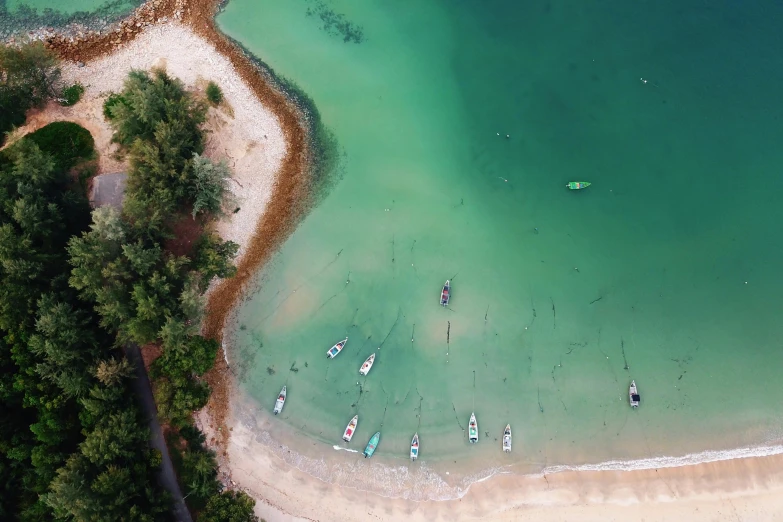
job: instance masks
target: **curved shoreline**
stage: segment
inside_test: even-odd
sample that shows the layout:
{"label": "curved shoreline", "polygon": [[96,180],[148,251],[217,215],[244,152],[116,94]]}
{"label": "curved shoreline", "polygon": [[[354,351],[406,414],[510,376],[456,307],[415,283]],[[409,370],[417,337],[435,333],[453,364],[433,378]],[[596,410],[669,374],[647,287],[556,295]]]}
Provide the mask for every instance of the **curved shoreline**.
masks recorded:
{"label": "curved shoreline", "polygon": [[[209,292],[203,328],[204,335],[222,341],[224,325],[229,314],[258,269],[277,249],[292,231],[301,215],[305,212],[310,195],[310,172],[314,159],[310,151],[306,114],[279,86],[272,75],[252,59],[249,54],[217,29],[214,19],[225,0],[149,0],[127,18],[117,24],[109,32],[94,32],[75,37],[64,36],[57,34],[45,36],[44,42],[63,59],[73,62],[88,62],[116,51],[137,37],[149,26],[175,20],[211,43],[232,65],[241,79],[253,92],[259,101],[278,118],[287,144],[287,149],[277,176],[270,200],[263,215],[237,264],[237,273],[235,277],[221,281]],[[216,427],[225,427],[231,387],[230,371],[226,359],[218,357],[212,370],[205,377],[212,390],[210,400],[206,408]],[[213,435],[217,437],[218,446],[225,447],[229,433],[229,429],[216,429]]]}
{"label": "curved shoreline", "polygon": [[252,398],[238,396],[233,404],[233,434],[228,450],[233,480],[263,504],[256,512],[268,520],[362,521],[366,519],[427,521],[482,520],[590,521],[619,520],[776,520],[774,514],[783,513],[783,446],[763,446],[726,452],[708,451],[678,457],[629,461],[611,461],[574,467],[552,466],[539,473],[519,473],[502,469],[492,469],[448,481],[421,462],[414,468],[381,461],[371,462],[317,444],[301,454],[267,430],[275,427],[274,419],[259,412]]}
{"label": "curved shoreline", "polygon": [[[235,466],[236,480],[275,511],[262,514],[270,520],[304,516],[314,520],[365,520],[369,514],[380,519],[437,520],[472,519],[515,520],[595,520],[644,515],[653,520],[665,520],[682,507],[693,520],[713,520],[732,510],[723,504],[725,499],[752,503],[752,498],[765,498],[763,507],[745,505],[748,514],[764,508],[768,516],[753,519],[769,520],[782,510],[783,502],[769,503],[783,488],[783,456],[743,456],[698,463],[678,463],[676,467],[652,466],[639,470],[582,466],[551,470],[540,475],[494,474],[472,483],[458,499],[409,505],[409,500],[391,498],[322,481],[269,452],[259,466],[267,481]],[[210,42],[226,57],[260,101],[278,117],[288,145],[267,209],[256,228],[245,255],[239,260],[236,278],[219,282],[209,296],[203,333],[222,341],[224,326],[248,284],[252,282],[258,270],[282,244],[306,210],[314,189],[310,175],[314,158],[309,140],[307,117],[265,71],[238,44],[219,32],[213,20],[223,2],[219,0],[150,0],[111,33],[87,35],[84,39],[48,38],[49,43],[66,60],[87,62],[113,51],[135,38],[144,28],[167,18],[177,20]],[[227,459],[229,442],[232,375],[225,360],[219,357],[207,379],[213,391],[207,410],[220,430],[214,431]]]}

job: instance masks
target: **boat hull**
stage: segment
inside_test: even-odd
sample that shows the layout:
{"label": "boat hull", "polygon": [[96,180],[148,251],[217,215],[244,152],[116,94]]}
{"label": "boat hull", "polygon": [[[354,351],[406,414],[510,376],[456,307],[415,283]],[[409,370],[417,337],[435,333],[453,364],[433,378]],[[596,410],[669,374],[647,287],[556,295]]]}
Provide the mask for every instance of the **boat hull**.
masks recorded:
{"label": "boat hull", "polygon": [[344,432],[343,439],[346,442],[350,442],[356,430],[358,423],[358,415],[356,415],[349,423],[346,428]]}
{"label": "boat hull", "polygon": [[512,444],[512,437],[510,425],[507,425],[504,431],[502,446],[504,452],[511,452]]}
{"label": "boat hull", "polygon": [[590,186],[592,184],[589,182],[570,182],[565,186],[571,190],[578,190],[586,188]]}
{"label": "boat hull", "polygon": [[470,444],[477,443],[479,438],[478,431],[477,420],[474,413],[472,414],[469,421],[469,427],[468,432],[469,440]]}
{"label": "boat hull", "polygon": [[633,380],[629,388],[629,398],[630,404],[632,408],[638,408],[640,403],[640,396],[638,393],[637,385],[636,387],[635,382]]}
{"label": "boat hull", "polygon": [[448,306],[450,298],[450,280],[447,280],[444,285],[441,293],[440,304],[443,306]]}
{"label": "boat hull", "polygon": [[343,349],[347,342],[347,337],[346,339],[338,343],[328,350],[326,354],[327,358],[332,359],[338,355]]}
{"label": "boat hull", "polygon": [[273,411],[275,415],[279,414],[282,410],[284,406],[287,394],[286,386],[284,386],[281,391],[275,404]]}
{"label": "boat hull", "polygon": [[371,457],[374,453],[378,445],[380,437],[380,432],[376,432],[372,437],[368,443],[363,453],[366,459],[367,458]]}
{"label": "boat hull", "polygon": [[373,354],[364,362],[359,371],[360,375],[366,376],[368,374],[372,367],[374,363],[375,358],[375,354]]}
{"label": "boat hull", "polygon": [[417,432],[413,438],[411,443],[410,456],[411,461],[417,460],[419,453],[419,440]]}

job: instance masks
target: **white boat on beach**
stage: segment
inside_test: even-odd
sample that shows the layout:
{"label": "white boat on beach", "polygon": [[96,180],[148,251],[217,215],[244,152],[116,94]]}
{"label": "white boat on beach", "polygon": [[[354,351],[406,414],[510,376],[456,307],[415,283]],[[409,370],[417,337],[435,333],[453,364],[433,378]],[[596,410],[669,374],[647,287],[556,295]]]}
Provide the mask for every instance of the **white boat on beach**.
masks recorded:
{"label": "white boat on beach", "polygon": [[282,410],[286,400],[287,390],[286,386],[283,386],[276,401],[273,411],[275,415],[279,414]]}
{"label": "white boat on beach", "polygon": [[374,363],[376,355],[374,352],[366,360],[362,365],[359,371],[360,375],[366,376],[368,374]]}
{"label": "white boat on beach", "polygon": [[510,424],[507,424],[504,431],[502,446],[504,452],[511,452],[512,444],[512,435],[511,431]]}
{"label": "white boat on beach", "polygon": [[331,359],[337,356],[345,346],[348,340],[347,336],[344,340],[339,342],[327,351],[327,358]]}
{"label": "white boat on beach", "polygon": [[415,433],[412,439],[411,445],[410,454],[411,461],[415,461],[418,457],[419,453],[419,440],[418,433]]}
{"label": "white boat on beach", "polygon": [[640,405],[640,397],[634,380],[632,380],[629,390],[629,394],[630,402],[631,407],[636,408]]}
{"label": "white boat on beach", "polygon": [[355,415],[351,420],[344,431],[343,440],[347,442],[350,442],[355,431],[358,423],[358,415]]}
{"label": "white boat on beach", "polygon": [[470,443],[476,443],[479,437],[478,433],[477,420],[475,414],[476,413],[472,413],[469,420],[469,427],[468,434]]}

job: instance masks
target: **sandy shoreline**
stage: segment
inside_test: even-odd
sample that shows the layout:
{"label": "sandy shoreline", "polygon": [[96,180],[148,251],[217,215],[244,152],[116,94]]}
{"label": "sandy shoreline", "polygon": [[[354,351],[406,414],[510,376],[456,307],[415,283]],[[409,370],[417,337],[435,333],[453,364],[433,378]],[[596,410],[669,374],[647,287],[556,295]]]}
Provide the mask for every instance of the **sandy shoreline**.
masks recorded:
{"label": "sandy shoreline", "polygon": [[[258,500],[257,513],[268,521],[329,520],[501,520],[580,521],[637,520],[783,520],[783,455],[743,458],[675,467],[632,471],[564,471],[543,476],[498,475],[472,485],[462,498],[445,501],[412,502],[327,483],[294,467],[272,451],[264,438],[263,419],[247,412],[247,402],[232,387],[232,376],[221,357],[208,378],[214,392],[207,409],[197,417],[221,456],[221,464],[231,483],[249,492]],[[64,66],[64,78],[81,81],[88,88],[85,100],[71,109],[51,107],[54,118],[75,120],[93,132],[98,149],[111,150],[100,110],[104,91],[119,89],[128,69],[163,65],[190,87],[213,78],[226,93],[227,107],[210,111],[207,156],[228,160],[234,169],[237,183],[232,185],[241,209],[234,218],[217,224],[220,235],[242,245],[237,278],[221,282],[210,295],[204,334],[220,339],[230,314],[258,270],[287,237],[303,211],[308,194],[308,157],[306,132],[296,107],[261,73],[248,57],[216,30],[213,20],[218,0],[152,0],[112,33],[89,35],[80,40],[49,38],[50,43],[64,58],[87,63],[83,68],[72,64]],[[100,172],[122,170],[123,164],[106,155],[99,160]],[[41,119],[30,122],[34,129],[47,122]]]}
{"label": "sandy shoreline", "polygon": [[[435,487],[446,487],[448,494],[459,493],[451,500],[418,502],[401,498],[389,498],[363,489],[362,480],[405,480],[414,487],[432,487],[432,477],[412,477],[427,461],[409,467],[399,466],[390,467],[366,461],[359,455],[337,455],[326,445],[311,442],[310,457],[303,457],[268,432],[275,420],[258,411],[258,406],[240,392],[233,397],[230,421],[232,433],[228,446],[228,460],[232,481],[259,500],[257,514],[269,521],[314,520],[323,521],[398,520],[426,521],[467,520],[538,520],[542,521],[671,520],[676,519],[702,521],[731,520],[779,520],[783,513],[783,454],[760,457],[733,458],[706,463],[625,471],[563,471],[542,475],[498,474],[471,484],[466,491],[448,486],[435,476]],[[341,485],[321,480],[302,468],[321,476],[330,472]],[[311,458],[320,448],[323,458]]]}

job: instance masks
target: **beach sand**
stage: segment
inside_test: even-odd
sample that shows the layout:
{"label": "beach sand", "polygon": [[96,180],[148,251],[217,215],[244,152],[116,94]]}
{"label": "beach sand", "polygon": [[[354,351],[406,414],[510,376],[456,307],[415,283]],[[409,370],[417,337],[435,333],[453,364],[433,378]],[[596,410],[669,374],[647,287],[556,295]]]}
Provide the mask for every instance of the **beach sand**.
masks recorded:
{"label": "beach sand", "polygon": [[[657,521],[681,520],[696,521],[764,521],[783,520],[783,455],[725,460],[685,466],[628,471],[566,471],[544,475],[499,474],[471,485],[461,498],[451,500],[418,502],[397,498],[388,498],[352,487],[339,486],[321,480],[289,463],[299,458],[286,455],[288,447],[269,438],[264,426],[270,421],[253,412],[253,402],[237,396],[229,418],[231,432],[225,464],[232,484],[243,489],[259,501],[255,512],[269,522],[311,520],[323,521],[409,520],[417,522],[465,520],[529,521],[607,521],[634,520]],[[360,476],[370,464],[357,454],[346,456],[343,461],[358,460],[353,470]],[[330,447],[324,445],[325,458],[315,465],[323,469],[333,466]]]}
{"label": "beach sand", "polygon": [[[614,520],[764,521],[783,520],[783,455],[737,459],[678,467],[632,471],[566,471],[539,476],[498,475],[472,485],[460,499],[420,502],[384,497],[354,488],[336,486],[295,468],[271,449],[260,410],[232,390],[231,375],[224,360],[219,360],[209,379],[214,393],[207,408],[196,416],[221,460],[221,477],[229,486],[244,489],[258,500],[256,513],[268,521],[467,520],[609,521]],[[74,120],[92,131],[100,151],[99,173],[124,170],[124,163],[111,156],[110,131],[101,114],[103,96],[110,90],[118,90],[129,69],[163,66],[190,88],[201,89],[206,81],[213,78],[226,94],[226,105],[210,111],[207,156],[227,160],[236,173],[232,188],[241,211],[217,225],[220,235],[241,244],[238,277],[221,283],[210,296],[205,333],[220,339],[230,313],[260,267],[288,235],[302,213],[301,202],[308,195],[306,138],[295,107],[268,83],[246,56],[217,32],[212,21],[217,1],[154,0],[141,9],[145,18],[139,23],[131,22],[111,33],[89,36],[82,40],[55,39],[53,46],[65,57],[86,62],[85,66],[65,65],[64,76],[67,81],[81,81],[87,88],[85,99],[71,109],[54,105],[33,115],[22,134],[58,119]],[[324,444],[324,455],[333,450]]]}

